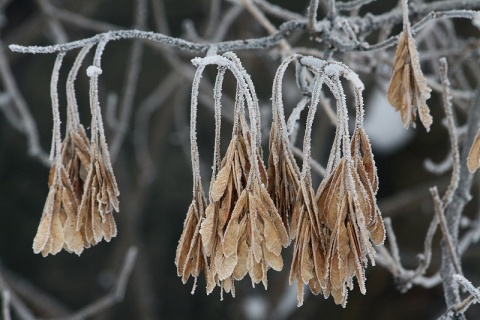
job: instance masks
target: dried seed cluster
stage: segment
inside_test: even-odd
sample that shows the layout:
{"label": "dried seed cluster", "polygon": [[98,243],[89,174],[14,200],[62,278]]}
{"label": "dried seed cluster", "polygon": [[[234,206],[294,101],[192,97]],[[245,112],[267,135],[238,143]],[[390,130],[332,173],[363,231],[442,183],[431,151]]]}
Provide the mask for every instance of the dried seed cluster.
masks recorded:
{"label": "dried seed cluster", "polygon": [[401,115],[403,125],[407,128],[411,125],[415,128],[415,124],[417,109],[421,121],[428,132],[433,121],[426,101],[430,96],[431,89],[427,86],[426,80],[421,69],[420,64],[419,56],[411,30],[406,3],[402,2],[404,6],[404,16],[403,29],[399,39],[394,59],[393,70],[388,90],[387,96],[390,103]]}
{"label": "dried seed cluster", "polygon": [[[50,254],[54,255],[63,249],[80,255],[84,249],[96,244],[103,239],[109,241],[118,234],[112,211],[119,211],[118,197],[119,193],[111,165],[103,130],[97,97],[92,96],[92,136],[91,141],[87,138],[84,128],[80,123],[73,85],[81,64],[91,46],[87,46],[81,50],[68,76],[67,85],[68,110],[67,115],[67,133],[63,141],[61,140],[59,111],[57,89],[58,75],[64,54],[59,54],[53,71],[51,87],[54,122],[54,132],[52,154],[53,162],[49,177],[49,191],[40,222],[33,244],[34,253],[40,253],[44,256]],[[91,78],[91,88],[96,89],[96,79]],[[97,90],[91,90],[92,95],[96,94]]]}
{"label": "dried seed cluster", "polygon": [[[376,201],[378,180],[370,144],[363,128],[363,103],[361,93],[363,85],[356,74],[342,64],[296,55],[290,57],[278,68],[273,85],[272,109],[273,119],[270,135],[268,170],[264,169],[261,155],[258,106],[253,84],[237,58],[231,52],[220,56],[193,59],[198,68],[193,84],[191,125],[192,163],[194,174],[194,199],[189,209],[177,250],[175,264],[184,284],[190,275],[197,279],[202,269],[205,273],[208,295],[217,286],[235,296],[234,280],[240,280],[248,273],[254,285],[261,282],[267,287],[267,273],[269,269],[279,270],[283,269],[282,247],[287,247],[291,240],[295,241],[289,282],[297,281],[299,306],[303,301],[303,284],[307,284],[314,294],[332,295],[337,304],[346,305],[347,288],[353,289],[353,277],[357,278],[361,292],[365,293],[365,269],[369,259],[374,263],[375,250],[372,246],[383,243],[385,235],[383,223]],[[297,61],[297,68],[307,69],[314,76],[309,85],[311,94],[304,141],[303,166],[301,172],[290,149],[281,93],[284,72],[291,61]],[[196,113],[199,81],[205,66],[210,64],[217,65],[219,70],[214,91],[215,103],[216,137],[213,172],[208,202],[203,194],[199,169],[199,157],[196,139]],[[316,194],[312,186],[310,163],[310,143],[311,128],[323,83],[327,85],[337,100],[337,131],[325,176]],[[237,79],[237,89],[234,126],[231,140],[223,159],[219,161],[219,152],[221,83],[226,69],[230,70]],[[355,91],[357,114],[353,137],[349,137],[347,108],[340,77],[344,77],[352,83]],[[246,125],[245,106],[248,111],[250,126]],[[309,83],[304,78],[298,84]],[[306,72],[297,72],[298,77]]]}

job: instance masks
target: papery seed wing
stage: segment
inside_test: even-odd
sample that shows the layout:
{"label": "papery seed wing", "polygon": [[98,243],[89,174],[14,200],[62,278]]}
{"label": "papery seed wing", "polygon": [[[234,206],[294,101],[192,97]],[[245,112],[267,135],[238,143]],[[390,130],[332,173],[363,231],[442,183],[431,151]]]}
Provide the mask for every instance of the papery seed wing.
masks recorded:
{"label": "papery seed wing", "polygon": [[345,306],[348,292],[347,291],[344,285],[343,287],[336,288],[332,288],[332,289],[331,293],[334,299],[334,302],[338,305],[340,305]]}
{"label": "papery seed wing", "polygon": [[91,209],[92,189],[91,185],[93,181],[94,177],[94,167],[92,164],[91,166],[84,184],[84,190],[78,211],[77,220],[77,225],[76,227],[77,231],[80,231]]}
{"label": "papery seed wing", "polygon": [[219,228],[222,229],[224,228],[229,216],[230,216],[232,208],[232,203],[235,203],[235,198],[233,194],[234,190],[233,189],[234,180],[235,179],[231,178],[228,183],[226,192],[225,193],[219,205]]}
{"label": "papery seed wing", "polygon": [[365,286],[365,282],[364,269],[361,262],[362,260],[362,252],[359,244],[358,237],[355,232],[355,230],[351,224],[347,222],[347,230],[349,238],[349,241],[351,245],[351,249],[350,256],[352,254],[355,265],[355,271],[361,292],[364,293],[366,292]]}
{"label": "papery seed wing", "polygon": [[310,243],[310,229],[304,221],[303,235],[304,239],[301,256],[301,273],[302,279],[304,283],[308,283],[310,279],[315,276],[314,271],[314,265]]}
{"label": "papery seed wing", "polygon": [[292,212],[292,216],[290,228],[290,239],[294,239],[298,237],[300,231],[299,228],[301,227],[302,221],[304,218],[304,212],[305,208],[303,196],[302,188],[299,188],[297,194],[296,200],[293,207]]}
{"label": "papery seed wing", "polygon": [[338,228],[337,243],[338,247],[337,249],[338,253],[341,258],[345,259],[349,253],[350,252],[349,239],[348,232],[342,220]]}
{"label": "papery seed wing", "polygon": [[332,289],[340,288],[345,286],[346,278],[346,272],[345,259],[341,257],[338,251],[335,247],[338,240],[338,237],[332,244],[332,253],[330,261],[331,268],[330,271],[330,280]]}
{"label": "papery seed wing", "polygon": [[275,232],[280,242],[283,247],[287,247],[290,242],[288,233],[275,205],[264,187],[261,184],[260,189],[260,199],[257,195],[255,198],[259,206],[265,207],[269,212],[265,211],[268,215],[268,217],[274,225]]}
{"label": "papery seed wing", "polygon": [[51,187],[54,182],[54,181],[56,174],[58,174],[57,168],[55,164],[52,164],[52,166],[49,172],[48,183],[48,187],[51,188]]}
{"label": "papery seed wing", "polygon": [[93,235],[94,241],[94,245],[95,244],[101,241],[103,237],[103,233],[101,227],[101,218],[100,214],[98,196],[100,191],[99,187],[98,178],[96,175],[93,180],[94,182],[92,186],[92,203],[91,218],[91,228]]}
{"label": "papery seed wing", "polygon": [[40,253],[45,247],[50,237],[51,224],[53,212],[54,211],[55,201],[57,190],[56,188],[51,188],[49,191],[44,208],[40,222],[37,231],[36,235],[33,242],[33,249],[34,253]]}
{"label": "papery seed wing", "polygon": [[473,173],[480,167],[480,130],[479,130],[470,149],[467,159],[467,165],[470,172]]}
{"label": "papery seed wing", "polygon": [[42,256],[45,257],[52,252],[53,237],[52,239],[51,235],[48,239],[44,248],[41,252]]}
{"label": "papery seed wing", "polygon": [[266,262],[267,262],[268,266],[277,271],[281,271],[283,267],[283,260],[281,256],[282,255],[277,255],[270,251],[264,246],[263,250]]}
{"label": "papery seed wing", "polygon": [[263,277],[263,271],[262,264],[259,262],[254,261],[253,266],[253,273],[254,274],[250,273],[251,280],[252,278],[252,283],[256,284],[262,281]]}
{"label": "papery seed wing", "polygon": [[238,260],[236,252],[233,254],[227,257],[223,257],[221,265],[218,271],[219,278],[220,280],[224,280],[232,276],[233,272]]}
{"label": "papery seed wing", "polygon": [[[433,119],[430,113],[430,109],[428,107],[426,103],[426,98],[422,95],[420,94],[421,88],[417,87],[416,86],[415,91],[415,92],[418,110],[420,120],[425,128],[426,128],[427,132],[430,130],[430,127],[433,122]],[[416,79],[417,81],[416,85],[420,85],[418,79]],[[426,86],[426,82],[422,83]],[[422,77],[423,79],[423,75],[422,73]],[[427,89],[429,89],[428,86]]]}
{"label": "papery seed wing", "polygon": [[404,104],[404,86],[408,87],[410,85],[408,83],[404,83],[404,72],[405,68],[408,69],[408,53],[407,38],[405,29],[400,35],[395,54],[394,59],[393,69],[388,90],[387,97],[389,102],[396,110],[401,112],[403,121],[405,113],[410,113],[410,106]]}
{"label": "papery seed wing", "polygon": [[304,292],[303,283],[299,276],[298,278],[297,276],[297,307],[299,307],[303,305],[304,296]]}
{"label": "papery seed wing", "polygon": [[[51,236],[50,237],[52,240],[52,247],[50,252],[53,256],[54,255],[61,251],[64,245],[65,240],[64,235],[63,227],[60,218],[60,207],[59,205],[58,211],[55,211],[52,217],[51,228],[50,232]],[[61,198],[61,195],[57,195],[58,198]]]}
{"label": "papery seed wing", "polygon": [[224,194],[226,190],[230,177],[232,164],[228,162],[227,162],[225,166],[223,166],[217,174],[217,175],[214,182],[213,181],[212,187],[210,192],[210,196],[211,196],[213,201],[215,202],[219,201]]}
{"label": "papery seed wing", "polygon": [[[376,200],[363,167],[364,166],[357,166],[357,171],[353,171],[353,175],[355,187],[354,194],[350,194],[350,197],[355,197],[357,201],[354,201],[356,214],[362,214],[364,218],[367,225],[368,226],[374,222]],[[358,208],[356,207],[358,204]]]}
{"label": "papery seed wing", "polygon": [[213,254],[214,237],[216,236],[215,215],[215,205],[211,203],[207,207],[205,213],[205,219],[202,220],[200,231],[201,236],[205,254],[209,257]]}
{"label": "papery seed wing", "polygon": [[250,251],[246,241],[246,237],[242,237],[240,240],[238,248],[237,256],[238,258],[237,263],[233,272],[233,275],[236,280],[240,280],[244,278],[248,271],[247,264],[248,257],[249,251]]}
{"label": "papery seed wing", "polygon": [[375,194],[378,189],[378,177],[371,145],[367,135],[363,128],[357,128],[360,144],[361,158],[364,168],[372,189]]}
{"label": "papery seed wing", "polygon": [[276,165],[278,164],[279,158],[276,140],[277,138],[276,129],[276,125],[274,122],[271,127],[270,133],[269,148],[269,154],[267,174],[268,182],[268,191],[273,200],[278,192],[276,185],[277,174]]}
{"label": "papery seed wing", "polygon": [[317,295],[321,293],[322,291],[322,289],[319,280],[315,277],[313,277],[308,283],[310,290],[314,295]]}
{"label": "papery seed wing", "polygon": [[432,123],[432,118],[428,107],[426,104],[426,100],[430,98],[430,94],[431,90],[428,86],[420,66],[420,61],[418,52],[415,43],[415,41],[411,33],[408,33],[408,49],[410,57],[411,62],[410,63],[412,70],[411,72],[414,78],[414,94],[416,99],[420,120],[428,132]]}
{"label": "papery seed wing", "polygon": [[320,211],[320,215],[325,219],[327,225],[331,230],[335,227],[338,216],[338,206],[342,203],[344,196],[345,198],[344,191],[345,192],[343,184],[344,175],[343,174],[344,161],[343,158],[335,170],[334,169],[332,174],[323,182],[323,180],[321,184],[318,191],[317,202],[318,207]]}
{"label": "papery seed wing", "polygon": [[[316,275],[323,287],[325,287],[325,282],[328,275],[329,269],[329,262],[326,258],[325,247],[324,239],[318,237],[315,233],[311,232],[311,238],[312,248],[314,267]],[[320,235],[321,237],[321,232]]]}
{"label": "papery seed wing", "polygon": [[223,254],[227,257],[234,255],[236,255],[237,251],[238,239],[239,228],[240,228],[238,221],[235,219],[236,220],[231,220],[225,232],[225,233],[224,237],[222,241],[223,247]]}
{"label": "papery seed wing", "polygon": [[195,253],[199,251],[196,247],[201,246],[199,232],[200,227],[200,223],[196,223],[195,228],[192,233],[192,236],[190,240],[190,244],[186,258],[184,263],[182,280],[185,284],[188,278],[192,273],[197,263],[196,260],[202,258]]}
{"label": "papery seed wing", "polygon": [[63,226],[65,239],[65,242],[69,251],[74,252],[78,255],[82,254],[83,248],[83,239],[80,232],[76,230],[76,207],[73,206],[69,193],[71,192],[64,188],[62,192],[62,203],[67,217],[65,222]]}
{"label": "papery seed wing", "polygon": [[375,245],[382,245],[385,239],[385,229],[382,217],[378,208],[377,206],[376,210],[375,219],[375,224],[374,222],[373,227],[371,230],[369,229],[370,233],[370,237]]}

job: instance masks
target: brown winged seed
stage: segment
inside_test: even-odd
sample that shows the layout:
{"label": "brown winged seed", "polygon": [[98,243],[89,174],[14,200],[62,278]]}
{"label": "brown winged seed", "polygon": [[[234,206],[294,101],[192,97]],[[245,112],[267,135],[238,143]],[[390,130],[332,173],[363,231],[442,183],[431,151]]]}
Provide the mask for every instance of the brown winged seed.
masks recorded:
{"label": "brown winged seed", "polygon": [[[334,297],[335,303],[345,305],[347,297],[347,288],[353,289],[353,277],[356,276],[361,292],[365,294],[365,274],[364,270],[367,264],[367,255],[373,260],[375,252],[370,242],[376,245],[382,244],[385,236],[383,221],[376,203],[375,192],[371,183],[375,183],[376,179],[372,179],[370,159],[364,165],[359,148],[354,154],[354,165],[342,158],[338,165],[333,169],[331,174],[322,181],[318,193],[318,207],[320,212],[322,227],[329,240],[327,247],[327,264],[329,268],[327,288],[323,291],[326,298],[330,294]],[[354,139],[362,133],[356,132]]]}
{"label": "brown winged seed", "polygon": [[415,128],[415,123],[417,108],[422,123],[428,132],[432,123],[432,119],[426,100],[430,98],[430,93],[431,89],[427,86],[425,78],[420,67],[419,55],[408,23],[406,23],[400,36],[395,55],[392,75],[388,90],[388,100],[395,110],[400,112],[403,124],[407,128],[411,125]]}
{"label": "brown winged seed", "polygon": [[92,160],[84,185],[84,192],[79,207],[78,212],[76,229],[82,232],[84,239],[84,246],[87,248],[100,242],[104,238],[108,243],[117,233],[116,224],[113,217],[113,210],[119,212],[119,204],[118,200],[119,192],[108,157],[103,153],[95,142],[91,142]]}
{"label": "brown winged seed", "polygon": [[303,283],[308,284],[310,289],[313,294],[317,295],[326,289],[327,284],[326,279],[329,267],[326,258],[326,241],[325,236],[320,228],[318,209],[316,205],[314,192],[308,180],[304,179],[300,184],[296,201],[293,210],[290,236],[295,238],[294,248],[289,280],[290,284],[297,279],[297,296],[298,306],[303,305]]}
{"label": "brown winged seed", "polygon": [[83,194],[84,185],[90,165],[91,156],[90,153],[90,145],[82,125],[78,125],[76,129],[70,128],[64,140],[61,145],[61,161],[60,165],[53,165],[50,172],[49,179],[49,192],[40,224],[34,241],[33,248],[35,253],[42,252],[43,257],[49,254],[56,254],[63,248],[70,252],[81,254],[84,248],[84,240],[81,231],[77,229],[78,204]]}
{"label": "brown winged seed", "polygon": [[[265,175],[261,173],[259,177],[252,177],[251,183],[246,186],[251,167],[249,134],[246,139],[241,132],[237,132],[232,138],[219,170],[211,186],[210,194],[212,201],[206,209],[206,215],[200,230],[204,251],[209,258],[209,273],[207,277],[207,293],[211,293],[215,286],[220,286],[225,291],[235,295],[234,280],[240,280],[248,273],[252,280],[252,285],[262,281],[267,288],[267,279],[266,274],[268,269],[281,270],[283,266],[283,261],[281,255],[281,249],[289,244],[288,234],[272,200],[264,186]],[[257,159],[261,166],[261,160]]]}
{"label": "brown winged seed", "polygon": [[63,164],[67,172],[73,188],[75,196],[78,202],[82,198],[85,180],[86,180],[91,161],[90,147],[90,143],[87,137],[84,129],[82,125],[78,125],[76,129],[69,130],[62,144],[61,155]]}
{"label": "brown winged seed", "polygon": [[192,291],[193,294],[196,286],[196,279],[203,269],[207,275],[207,260],[202,247],[199,231],[202,220],[205,215],[206,200],[202,190],[197,190],[195,193],[194,198],[188,210],[186,219],[185,220],[182,234],[177,247],[175,261],[178,276],[182,277],[182,282],[186,283],[190,275],[195,278],[195,282]]}
{"label": "brown winged seed", "polygon": [[480,129],[476,136],[469,152],[467,159],[467,165],[470,172],[473,173],[480,167]]}
{"label": "brown winged seed", "polygon": [[50,254],[55,255],[63,248],[70,252],[74,252],[79,255],[83,250],[83,240],[81,234],[76,230],[75,225],[77,210],[77,202],[72,185],[67,175],[65,168],[61,165],[59,166],[53,165],[49,177],[49,186],[50,188],[36,235],[33,242],[33,249],[36,254],[41,252],[44,257]]}
{"label": "brown winged seed", "polygon": [[293,208],[299,185],[299,180],[300,174],[298,166],[288,146],[286,146],[279,132],[278,125],[274,122],[271,127],[269,147],[269,158],[267,174],[268,176],[268,190],[283,221],[285,227],[289,232],[289,217]]}

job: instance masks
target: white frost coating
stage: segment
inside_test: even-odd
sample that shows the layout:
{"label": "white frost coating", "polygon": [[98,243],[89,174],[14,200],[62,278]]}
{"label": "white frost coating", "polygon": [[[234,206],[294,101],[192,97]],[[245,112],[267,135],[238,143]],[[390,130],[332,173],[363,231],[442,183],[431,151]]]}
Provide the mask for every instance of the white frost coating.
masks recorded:
{"label": "white frost coating", "polygon": [[330,77],[335,76],[343,75],[346,71],[346,69],[343,65],[335,63],[330,63],[325,67],[324,71],[326,75]]}
{"label": "white frost coating", "polygon": [[479,29],[480,29],[480,12],[476,14],[475,15],[472,20],[472,24]]}
{"label": "white frost coating", "polygon": [[349,69],[347,69],[345,73],[343,75],[347,80],[351,81],[353,85],[361,91],[365,90],[364,89],[364,85],[360,78],[359,78],[358,74],[353,71]]}
{"label": "white frost coating", "polygon": [[96,66],[91,65],[91,66],[88,67],[86,71],[88,77],[98,76],[98,75],[102,74],[102,69]]}
{"label": "white frost coating", "polygon": [[303,111],[307,104],[307,100],[306,99],[302,99],[292,111],[290,117],[288,118],[287,125],[287,135],[290,135],[289,136],[295,132],[296,132],[297,128],[298,127],[297,122],[300,118],[301,112]]}
{"label": "white frost coating", "polygon": [[342,76],[348,80],[352,82],[353,85],[361,91],[365,90],[364,89],[364,85],[357,74],[346,66],[340,63],[331,63],[325,67],[325,73],[329,76],[333,76],[337,75]]}
{"label": "white frost coating", "polygon": [[463,276],[459,274],[454,274],[453,277],[453,279],[463,286],[477,301],[478,302],[480,302],[480,291],[472,285],[472,283],[467,279]]}

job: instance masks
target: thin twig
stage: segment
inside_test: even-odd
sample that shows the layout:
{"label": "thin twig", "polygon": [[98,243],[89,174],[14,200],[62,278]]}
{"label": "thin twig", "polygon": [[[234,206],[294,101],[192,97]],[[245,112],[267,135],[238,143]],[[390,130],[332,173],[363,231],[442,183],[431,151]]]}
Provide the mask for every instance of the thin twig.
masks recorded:
{"label": "thin twig", "polygon": [[222,19],[218,25],[218,27],[215,32],[211,38],[212,43],[213,42],[218,42],[223,41],[230,27],[235,21],[239,15],[243,12],[244,7],[240,5],[236,5],[232,7],[226,12],[226,13],[222,15]]}
{"label": "thin twig", "polygon": [[64,43],[68,41],[67,33],[62,25],[59,21],[58,17],[54,13],[54,7],[49,0],[38,0],[36,1],[39,5],[44,14],[48,17],[48,23],[54,39],[56,43]]}
{"label": "thin twig", "polygon": [[461,303],[454,306],[453,310],[458,313],[458,311],[462,313],[466,311],[471,304],[480,302],[480,286],[479,288],[475,288],[470,281],[460,274],[455,274],[453,277],[456,281],[464,287],[470,294],[470,296],[462,301]]}
{"label": "thin twig", "polygon": [[19,318],[23,320],[33,320],[37,319],[35,317],[20,298],[13,292],[12,291],[6,282],[0,269],[0,290],[1,292],[8,291],[10,294],[10,304],[13,309]]}
{"label": "thin twig", "polygon": [[46,166],[50,166],[50,161],[48,155],[40,145],[39,136],[35,120],[30,112],[27,104],[20,92],[18,88],[12,72],[8,63],[3,42],[0,41],[0,77],[4,87],[8,91],[12,98],[13,104],[16,108],[20,118],[22,119],[22,132],[26,135],[28,143],[28,154],[33,157],[38,159]]}
{"label": "thin twig", "polygon": [[[301,20],[305,18],[301,15],[295,12],[293,12],[264,0],[254,0],[255,4],[262,10],[266,13],[271,15],[275,17],[286,21],[293,20]],[[233,1],[240,1],[238,0],[230,0]]]}
{"label": "thin twig", "polygon": [[120,30],[121,27],[102,21],[97,20],[86,17],[77,13],[62,9],[52,6],[51,10],[53,15],[63,22],[67,24],[74,25],[82,28],[86,30],[90,30],[98,32],[107,32],[113,30]]}
{"label": "thin twig", "polygon": [[219,26],[218,21],[220,20],[221,12],[221,5],[222,1],[220,0],[212,0],[211,2],[210,0],[210,5],[209,16],[207,20],[208,22],[206,29],[205,28],[204,38],[208,39],[212,36],[215,30],[218,30]]}
{"label": "thin twig", "polygon": [[434,203],[435,213],[437,215],[443,236],[444,240],[449,251],[449,253],[455,268],[458,274],[462,274],[461,268],[461,264],[456,251],[455,247],[453,243],[452,238],[448,230],[442,201],[439,196],[437,186],[430,189]]}
{"label": "thin twig", "polygon": [[138,110],[135,115],[135,122],[133,135],[134,139],[135,156],[138,164],[141,169],[139,180],[141,184],[147,184],[154,176],[152,173],[154,164],[149,151],[149,141],[148,134],[150,126],[149,121],[153,113],[159,108],[163,106],[174,90],[178,88],[178,86],[181,82],[182,78],[178,76],[175,72],[171,72],[158,85],[139,105]]}
{"label": "thin twig", "polygon": [[27,305],[34,310],[41,312],[42,315],[56,317],[65,315],[71,312],[71,310],[61,303],[55,298],[50,295],[49,294],[33,284],[24,277],[17,274],[3,266],[1,266],[1,272],[3,277],[11,292],[13,292]]}
{"label": "thin twig", "polygon": [[[326,169],[319,163],[314,159],[311,158],[310,161],[310,165],[313,170],[322,177],[325,177],[326,173]],[[304,158],[304,156],[303,151],[294,145],[292,144],[290,144],[290,148],[291,148],[293,154],[303,160]]]}
{"label": "thin twig", "polygon": [[452,154],[452,169],[451,180],[447,190],[442,198],[443,206],[448,205],[451,201],[454,193],[458,187],[460,176],[460,157],[458,143],[458,136],[456,131],[455,116],[454,118],[453,107],[451,101],[452,97],[450,91],[450,83],[448,77],[448,66],[445,58],[441,58],[439,62],[440,64],[440,73],[443,90],[443,96],[444,106],[449,134]]}
{"label": "thin twig", "polygon": [[[460,171],[460,178],[457,189],[455,191],[449,204],[445,209],[445,213],[447,232],[450,235],[453,248],[457,248],[458,242],[459,225],[465,205],[470,201],[471,197],[470,192],[473,176],[468,170],[466,166],[469,148],[473,142],[480,125],[480,88],[476,88],[475,97],[472,101],[467,122],[467,132],[463,140],[462,152],[460,159],[461,166]],[[453,275],[458,273],[456,264],[451,257],[451,250],[445,242],[442,245],[442,255],[441,274],[443,281],[444,292],[447,308],[450,309],[461,302],[458,290],[458,283],[453,279]]]}
{"label": "thin twig", "polygon": [[10,292],[7,290],[3,290],[2,293],[2,312],[3,320],[11,320],[10,304],[11,298]]}
{"label": "thin twig", "polygon": [[[128,131],[139,75],[141,67],[141,60],[143,53],[143,43],[140,41],[135,41],[132,45],[125,75],[123,93],[120,106],[120,112],[117,129],[115,128],[116,133],[112,140],[110,148],[110,155],[113,162],[115,162],[123,142]],[[136,0],[135,19],[135,28],[140,30],[146,28],[147,0]]]}
{"label": "thin twig", "polygon": [[398,244],[397,242],[395,233],[392,226],[391,219],[388,217],[384,219],[384,220],[386,231],[388,238],[390,249],[391,255],[393,260],[397,266],[399,266],[400,271],[404,271],[402,266],[401,261]]}
{"label": "thin twig", "polygon": [[316,27],[317,21],[317,14],[319,2],[318,0],[310,0],[310,4],[308,8],[307,17],[307,27],[311,34],[312,33],[316,32],[315,25]]}
{"label": "thin twig", "polygon": [[81,320],[98,313],[103,310],[106,309],[123,300],[125,293],[127,284],[133,269],[138,251],[136,247],[132,246],[128,250],[125,256],[122,267],[113,290],[109,293],[100,299],[70,315],[57,319],[60,320]]}
{"label": "thin twig", "polygon": [[[203,44],[195,43],[181,39],[172,37],[157,33],[148,31],[132,30],[118,30],[99,34],[92,37],[63,44],[40,47],[41,46],[30,46],[10,45],[9,47],[13,52],[30,53],[37,53],[48,54],[63,51],[69,51],[90,44],[96,44],[105,39],[112,41],[136,38],[150,40],[155,42],[162,43],[186,51],[205,54],[211,48],[212,44]],[[288,25],[289,28],[281,30],[274,35],[270,36],[251,39],[226,41],[215,44],[218,53],[239,50],[266,49],[278,44],[291,29],[296,29],[297,25]]]}
{"label": "thin twig", "polygon": [[358,9],[365,5],[375,1],[377,0],[352,0],[354,1],[344,2],[336,2],[336,6],[337,10],[341,10],[348,11]]}

